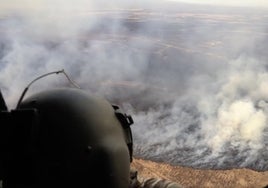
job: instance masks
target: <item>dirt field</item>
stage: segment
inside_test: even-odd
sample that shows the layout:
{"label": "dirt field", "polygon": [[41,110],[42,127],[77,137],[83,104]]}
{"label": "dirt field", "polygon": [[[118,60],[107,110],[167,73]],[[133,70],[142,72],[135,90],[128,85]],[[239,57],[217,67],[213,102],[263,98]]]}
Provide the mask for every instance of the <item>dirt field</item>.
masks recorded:
{"label": "dirt field", "polygon": [[243,187],[252,188],[260,188],[265,187],[268,183],[268,172],[258,172],[248,169],[219,170],[200,170],[184,167],[176,166],[172,166],[165,164],[152,162],[139,159],[135,159],[132,164],[132,168],[138,170],[139,178],[144,179],[153,177],[162,178],[177,182],[184,187],[189,188],[200,188],[204,187],[209,188],[218,188],[222,187],[231,188],[245,188]]}

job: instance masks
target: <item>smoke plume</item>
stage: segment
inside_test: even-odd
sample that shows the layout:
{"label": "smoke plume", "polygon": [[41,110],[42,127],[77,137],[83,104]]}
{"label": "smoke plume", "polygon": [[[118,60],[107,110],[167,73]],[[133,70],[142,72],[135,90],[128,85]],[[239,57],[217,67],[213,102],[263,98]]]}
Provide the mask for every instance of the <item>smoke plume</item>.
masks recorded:
{"label": "smoke plume", "polygon": [[[36,77],[47,72],[63,69],[85,90],[105,97],[112,102],[121,104],[125,110],[132,114],[135,122],[133,127],[135,156],[150,159],[199,168],[236,168],[245,167],[261,170],[267,170],[268,148],[268,106],[267,102],[268,92],[267,17],[267,13],[259,8],[255,9],[201,6],[162,1],[137,1],[130,3],[123,1],[91,1],[79,0],[74,3],[69,1],[37,1],[25,0],[23,6],[18,6],[15,0],[0,5],[1,12],[0,19],[0,88],[10,108],[13,108],[25,86]],[[69,84],[62,76],[52,76],[36,83],[30,89],[29,94],[46,89],[57,87],[64,87]]]}

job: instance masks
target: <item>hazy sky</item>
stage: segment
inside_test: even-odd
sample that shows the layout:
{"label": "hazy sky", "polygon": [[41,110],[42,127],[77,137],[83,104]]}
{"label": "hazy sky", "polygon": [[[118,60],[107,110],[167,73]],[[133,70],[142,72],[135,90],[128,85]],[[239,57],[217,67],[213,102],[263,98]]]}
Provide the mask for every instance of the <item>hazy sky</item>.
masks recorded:
{"label": "hazy sky", "polygon": [[205,4],[222,5],[239,6],[250,6],[265,7],[263,6],[268,7],[268,1],[266,0],[167,0],[170,1],[182,2],[191,3]]}
{"label": "hazy sky", "polygon": [[[59,4],[63,5],[66,4],[70,4],[78,6],[82,4],[83,5],[92,5],[97,3],[104,2],[103,6],[104,5],[111,4],[114,6],[122,4],[125,5],[133,4],[133,2],[132,1],[124,0],[112,0],[108,3],[103,0],[64,0],[30,0],[0,0],[0,9],[23,9],[27,8],[28,9],[37,9],[42,7],[45,5],[51,5],[55,4],[55,5]],[[155,2],[160,2],[162,3],[170,1],[179,2],[191,3],[202,4],[225,5],[238,6],[251,6],[264,7],[268,7],[268,1],[266,0],[136,0],[134,4],[142,6],[147,4],[150,3],[151,5],[157,3]]]}

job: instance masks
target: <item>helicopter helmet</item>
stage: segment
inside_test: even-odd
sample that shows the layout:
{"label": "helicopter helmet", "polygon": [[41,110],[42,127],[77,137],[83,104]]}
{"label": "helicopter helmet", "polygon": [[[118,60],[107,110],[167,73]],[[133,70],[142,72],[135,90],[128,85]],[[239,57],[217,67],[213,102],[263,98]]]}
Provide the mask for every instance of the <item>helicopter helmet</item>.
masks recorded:
{"label": "helicopter helmet", "polygon": [[4,148],[4,162],[2,163],[4,167],[3,178],[3,188],[15,188],[20,187],[35,188],[52,187],[103,188],[107,187],[112,188],[125,188],[129,186],[129,177],[130,165],[132,158],[132,136],[130,126],[133,122],[132,118],[124,113],[116,106],[111,105],[107,100],[90,94],[79,89],[62,88],[64,89],[53,89],[35,94],[22,101],[18,108],[9,112],[2,112],[0,118],[6,125],[1,129],[8,133],[1,139],[6,139],[8,144]]}

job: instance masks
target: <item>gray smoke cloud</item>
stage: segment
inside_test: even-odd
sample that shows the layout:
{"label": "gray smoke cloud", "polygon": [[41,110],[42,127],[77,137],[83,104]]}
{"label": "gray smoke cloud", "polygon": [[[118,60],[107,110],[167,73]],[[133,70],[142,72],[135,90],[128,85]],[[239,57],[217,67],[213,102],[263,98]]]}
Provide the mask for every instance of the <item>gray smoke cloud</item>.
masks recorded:
{"label": "gray smoke cloud", "polygon": [[[25,1],[25,6],[17,6],[17,0],[1,6],[0,29],[0,87],[10,108],[13,108],[25,86],[36,77],[47,72],[63,69],[84,89],[107,98],[112,102],[121,104],[125,110],[133,115],[135,123],[133,127],[135,156],[144,158],[200,168],[230,168],[245,167],[267,171],[268,147],[267,113],[268,109],[267,99],[268,93],[267,52],[267,13],[259,9],[248,9],[225,7],[215,7],[181,4],[163,1],[137,1],[130,3],[123,1],[87,1],[79,0],[74,3],[70,1]],[[68,86],[68,82],[61,76],[52,76],[35,83],[30,89],[29,94],[51,88]]]}

